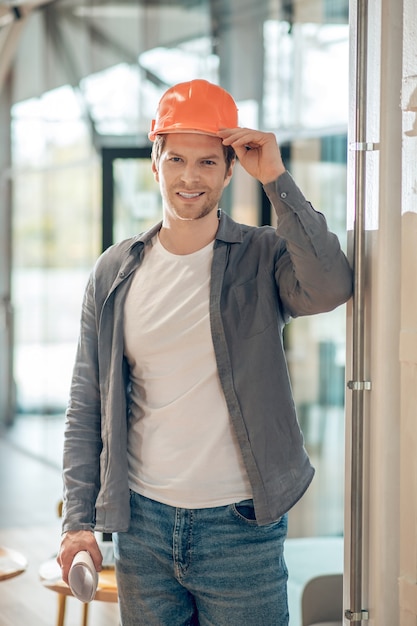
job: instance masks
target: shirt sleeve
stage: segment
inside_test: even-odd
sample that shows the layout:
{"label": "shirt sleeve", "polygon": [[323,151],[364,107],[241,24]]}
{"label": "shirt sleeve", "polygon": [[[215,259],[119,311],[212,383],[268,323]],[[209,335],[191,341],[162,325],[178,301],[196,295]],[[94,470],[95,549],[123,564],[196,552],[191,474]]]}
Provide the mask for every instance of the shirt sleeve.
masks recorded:
{"label": "shirt sleeve", "polygon": [[66,425],[64,435],[63,479],[64,483],[64,502],[62,526],[64,531],[71,530],[93,530],[95,522],[95,502],[100,485],[99,468],[99,459],[102,446],[100,431],[100,399],[98,377],[97,341],[96,318],[94,299],[94,281],[92,275],[85,292],[82,309],[80,336],[73,373],[69,403],[66,414]]}
{"label": "shirt sleeve", "polygon": [[277,234],[285,243],[285,253],[277,259],[275,270],[276,280],[282,302],[291,316],[308,315],[332,310],[349,299],[352,293],[352,270],[336,235],[329,231],[324,215],[314,209],[304,196],[289,173],[285,172],[275,181],[264,186],[265,191],[277,215]]}

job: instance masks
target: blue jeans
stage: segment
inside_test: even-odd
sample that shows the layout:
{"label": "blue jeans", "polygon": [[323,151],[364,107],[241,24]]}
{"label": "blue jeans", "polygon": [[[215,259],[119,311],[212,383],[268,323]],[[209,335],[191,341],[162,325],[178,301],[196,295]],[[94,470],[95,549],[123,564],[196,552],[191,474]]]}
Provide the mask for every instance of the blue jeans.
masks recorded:
{"label": "blue jeans", "polygon": [[122,626],[288,626],[287,583],[287,571],[283,554],[283,546],[287,531],[287,515],[267,526],[257,526],[252,501],[248,500],[233,505],[200,509],[185,509],[168,506],[131,492],[131,525],[128,533],[115,533],[114,542]]}

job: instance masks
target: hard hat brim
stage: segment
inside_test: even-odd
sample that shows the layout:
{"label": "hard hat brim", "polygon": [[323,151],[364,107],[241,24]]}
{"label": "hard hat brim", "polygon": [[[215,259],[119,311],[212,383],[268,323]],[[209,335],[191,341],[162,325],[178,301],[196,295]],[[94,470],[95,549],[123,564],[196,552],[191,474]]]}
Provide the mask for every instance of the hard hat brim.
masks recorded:
{"label": "hard hat brim", "polygon": [[216,131],[210,130],[197,129],[189,128],[166,128],[162,130],[152,131],[148,133],[148,138],[152,141],[154,141],[157,135],[176,134],[182,134],[180,133],[188,134],[192,134],[207,135],[215,137],[219,137]]}

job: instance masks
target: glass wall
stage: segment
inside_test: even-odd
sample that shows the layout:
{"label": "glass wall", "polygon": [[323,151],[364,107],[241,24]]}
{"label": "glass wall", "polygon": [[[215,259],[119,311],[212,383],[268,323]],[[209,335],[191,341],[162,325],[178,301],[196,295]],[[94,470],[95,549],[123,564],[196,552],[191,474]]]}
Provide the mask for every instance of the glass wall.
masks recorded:
{"label": "glass wall", "polygon": [[149,154],[149,149],[146,157],[126,158],[114,158],[112,178],[113,186],[113,222],[112,237],[113,241],[120,241],[137,232],[143,232],[162,219],[162,203],[159,188],[150,167]]}
{"label": "glass wall", "polygon": [[[318,534],[342,534],[343,524],[344,426],[345,352],[345,307],[340,307],[333,312],[294,320],[287,326],[285,336],[288,360],[297,408],[307,447],[316,468],[316,476],[310,489],[292,513],[291,531],[297,535],[309,534],[309,529],[313,526]],[[346,152],[346,134],[296,139],[289,143],[289,167],[295,179],[313,205],[325,215],[330,229],[338,234],[342,245],[346,250],[346,177],[347,173]]]}
{"label": "glass wall", "polygon": [[[146,135],[160,96],[170,84],[199,77],[217,82],[233,93],[239,105],[240,124],[274,131],[282,147],[287,166],[310,201],[327,216],[329,224],[346,246],[346,134],[348,111],[348,0],[182,0],[167,2],[136,1],[127,2],[61,0],[38,11],[23,33],[14,69],[12,121],[13,163],[13,297],[15,312],[15,374],[20,412],[63,412],[66,404],[71,369],[77,338],[80,303],[87,276],[102,247],[102,189],[112,188],[112,233],[116,240],[132,235],[160,218],[161,210],[148,159],[114,159],[111,181],[102,181],[102,154],[104,148],[151,148]],[[317,477],[301,505],[309,514],[299,514],[292,526],[292,534],[340,533],[343,527],[343,433],[345,314],[343,307],[333,313],[293,321],[287,328],[285,338],[295,397],[307,445],[317,468]],[[224,207],[236,220],[258,224],[261,212],[260,186],[237,167],[233,183],[224,198]],[[322,460],[330,453],[338,470],[329,474]]]}
{"label": "glass wall", "polygon": [[13,266],[12,285],[15,316],[15,377],[17,388],[17,403],[19,411],[48,413],[62,411],[66,403],[77,334],[82,291],[87,279],[87,270],[92,264],[99,249],[100,233],[100,161],[92,148],[88,127],[82,119],[77,101],[71,88],[64,86],[37,98],[14,105],[12,113],[13,169]]}

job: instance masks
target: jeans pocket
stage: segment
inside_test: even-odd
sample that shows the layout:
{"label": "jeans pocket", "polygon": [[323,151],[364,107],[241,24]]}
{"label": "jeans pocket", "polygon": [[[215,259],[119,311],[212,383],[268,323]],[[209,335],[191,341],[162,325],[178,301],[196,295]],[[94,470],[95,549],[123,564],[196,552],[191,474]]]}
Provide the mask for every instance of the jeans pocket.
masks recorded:
{"label": "jeans pocket", "polygon": [[231,509],[234,515],[243,521],[251,525],[257,525],[256,516],[253,501],[252,499],[247,499],[231,505]]}

